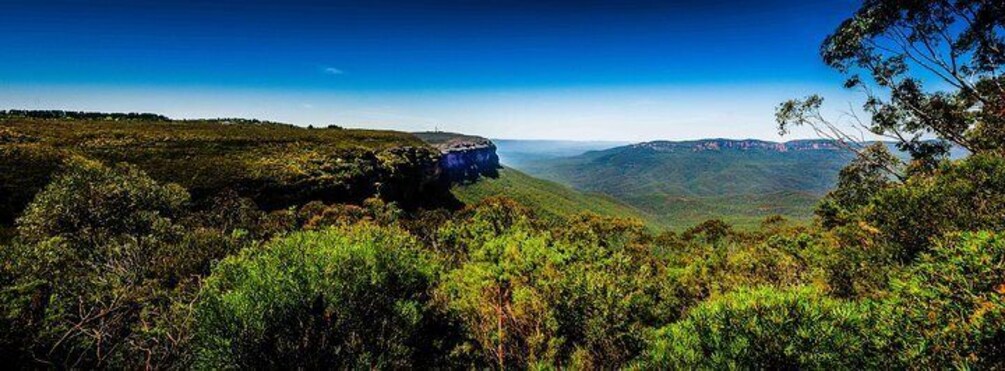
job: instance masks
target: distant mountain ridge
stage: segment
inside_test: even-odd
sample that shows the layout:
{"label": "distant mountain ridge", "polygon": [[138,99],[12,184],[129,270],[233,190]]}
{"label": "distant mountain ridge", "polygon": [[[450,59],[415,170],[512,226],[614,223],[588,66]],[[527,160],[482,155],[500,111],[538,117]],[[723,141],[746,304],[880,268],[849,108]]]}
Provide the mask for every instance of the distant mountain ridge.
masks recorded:
{"label": "distant mountain ridge", "polygon": [[717,138],[686,141],[653,141],[634,144],[627,146],[633,148],[650,149],[655,151],[664,152],[687,151],[697,152],[702,151],[737,150],[763,150],[780,152],[814,150],[843,150],[842,146],[836,142],[828,140],[796,140],[784,142],[776,142],[752,139],[730,139]]}
{"label": "distant mountain ridge", "polygon": [[719,139],[681,141],[653,141],[587,152],[574,156],[539,160],[527,163],[517,168],[531,175],[570,186],[581,191],[605,194],[653,216],[655,223],[677,229],[689,226],[711,218],[718,218],[744,226],[755,226],[766,216],[778,214],[799,220],[809,220],[815,203],[836,184],[838,172],[856,156],[841,144],[826,140],[799,140],[776,142],[752,139]]}

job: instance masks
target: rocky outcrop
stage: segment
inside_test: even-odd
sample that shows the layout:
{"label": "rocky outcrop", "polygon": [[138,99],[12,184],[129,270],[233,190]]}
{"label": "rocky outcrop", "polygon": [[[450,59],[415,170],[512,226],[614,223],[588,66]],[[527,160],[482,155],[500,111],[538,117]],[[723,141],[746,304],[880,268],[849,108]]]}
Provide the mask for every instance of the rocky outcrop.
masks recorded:
{"label": "rocky outcrop", "polygon": [[452,133],[435,132],[415,133],[415,135],[441,152],[442,156],[439,162],[439,168],[442,179],[451,183],[459,183],[472,182],[483,176],[494,177],[498,176],[498,170],[500,166],[495,144],[485,138]]}

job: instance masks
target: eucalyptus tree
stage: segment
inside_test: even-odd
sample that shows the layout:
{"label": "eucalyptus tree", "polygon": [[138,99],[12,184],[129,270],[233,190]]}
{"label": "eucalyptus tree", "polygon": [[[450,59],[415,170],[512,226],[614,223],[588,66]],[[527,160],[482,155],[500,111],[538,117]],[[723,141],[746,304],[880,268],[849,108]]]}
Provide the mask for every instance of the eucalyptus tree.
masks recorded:
{"label": "eucalyptus tree", "polygon": [[856,12],[839,26],[823,43],[821,51],[824,62],[847,76],[845,87],[862,91],[865,95],[863,109],[870,117],[865,119],[853,114],[847,120],[831,118],[822,113],[823,98],[817,95],[782,103],[775,113],[782,134],[794,126],[809,126],[823,137],[847,143],[863,139],[865,135],[852,133],[859,129],[896,142],[899,149],[908,152],[920,169],[930,169],[937,159],[945,157],[953,145],[973,153],[992,153],[1001,155],[1005,149],[1005,79],[1002,75],[1005,58],[1005,2],[998,0],[866,0]]}

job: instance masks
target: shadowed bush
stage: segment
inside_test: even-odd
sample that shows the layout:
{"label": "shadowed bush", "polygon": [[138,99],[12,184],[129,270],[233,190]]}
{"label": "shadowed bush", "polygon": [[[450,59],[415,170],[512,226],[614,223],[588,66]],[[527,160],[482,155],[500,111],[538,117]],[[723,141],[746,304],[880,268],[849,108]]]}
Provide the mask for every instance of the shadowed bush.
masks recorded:
{"label": "shadowed bush", "polygon": [[38,195],[18,222],[18,237],[4,252],[5,269],[16,276],[3,289],[4,321],[9,325],[10,337],[19,341],[19,362],[37,362],[63,367],[148,366],[180,363],[188,332],[185,322],[186,303],[191,302],[198,276],[204,274],[211,261],[236,251],[240,245],[237,240],[213,231],[180,225],[176,221],[185,214],[188,195],[180,186],[159,184],[132,166],[109,168],[88,160],[73,160],[62,173]]}

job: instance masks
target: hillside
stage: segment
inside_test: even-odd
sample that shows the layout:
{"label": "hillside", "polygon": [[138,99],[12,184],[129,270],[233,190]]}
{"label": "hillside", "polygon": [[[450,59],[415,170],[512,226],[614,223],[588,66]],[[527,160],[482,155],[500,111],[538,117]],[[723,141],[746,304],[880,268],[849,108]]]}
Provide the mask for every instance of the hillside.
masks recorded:
{"label": "hillside", "polygon": [[453,193],[458,199],[467,204],[473,204],[490,197],[503,196],[513,199],[544,216],[557,216],[566,217],[585,212],[590,212],[604,216],[640,219],[652,227],[661,227],[656,222],[636,209],[604,195],[581,192],[554,182],[536,178],[510,168],[504,168],[499,171],[499,178],[486,178],[474,183],[457,185],[452,188]]}
{"label": "hillside", "polygon": [[742,226],[755,226],[764,217],[777,214],[799,220],[810,219],[815,202],[835,185],[837,172],[854,156],[825,141],[796,141],[781,143],[751,140],[714,139],[682,142],[650,142],[585,153],[578,156],[536,162],[521,168],[529,174],[562,183],[584,191],[603,193],[653,215],[674,228],[685,227],[710,218],[719,218]]}
{"label": "hillside", "polygon": [[[311,129],[254,120],[228,119],[176,121],[161,116],[149,115],[14,111],[0,113],[0,217],[0,223],[8,223],[61,166],[70,158],[85,158],[109,164],[126,162],[141,168],[157,181],[177,183],[188,189],[197,198],[230,189],[253,199],[267,210],[312,200],[355,202],[374,195],[399,202],[425,201],[446,190],[437,177],[440,153],[411,134],[391,131],[329,129]],[[419,193],[430,197],[417,197]]]}

